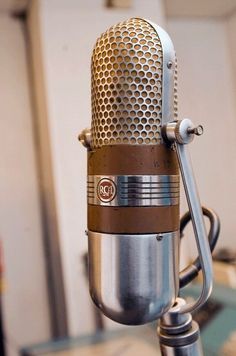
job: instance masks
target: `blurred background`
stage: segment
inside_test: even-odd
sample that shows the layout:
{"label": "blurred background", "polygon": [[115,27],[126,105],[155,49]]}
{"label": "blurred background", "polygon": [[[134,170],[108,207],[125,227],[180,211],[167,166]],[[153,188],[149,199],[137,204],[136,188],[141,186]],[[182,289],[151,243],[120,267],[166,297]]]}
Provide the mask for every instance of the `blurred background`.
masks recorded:
{"label": "blurred background", "polygon": [[[168,31],[176,49],[178,61],[178,82],[179,118],[188,117],[195,123],[204,125],[204,135],[191,144],[190,149],[198,187],[202,203],[214,209],[220,217],[222,226],[218,249],[219,258],[225,262],[216,263],[216,284],[224,288],[217,297],[224,310],[230,302],[232,311],[228,313],[224,324],[220,320],[214,330],[224,329],[223,325],[231,325],[228,334],[224,334],[221,347],[234,337],[236,326],[231,323],[231,319],[235,320],[236,298],[236,273],[235,264],[236,242],[235,236],[236,228],[236,81],[236,0],[37,0],[0,0],[0,153],[0,218],[2,338],[6,355],[15,356],[24,348],[24,355],[46,354],[43,347],[27,349],[30,345],[46,343],[48,356],[50,352],[49,342],[56,339],[78,340],[84,336],[83,345],[90,342],[84,335],[93,335],[102,326],[107,330],[125,330],[116,324],[101,318],[95,311],[88,292],[85,256],[87,249],[86,230],[86,153],[77,140],[78,133],[84,128],[90,126],[90,61],[92,49],[98,36],[109,27],[130,17],[139,16],[150,19]],[[182,253],[182,265],[192,258],[194,253],[194,239],[186,239]],[[111,355],[117,345],[106,351],[80,351],[75,355]],[[206,337],[220,340],[216,330]],[[182,189],[182,214],[187,208]],[[223,351],[212,350],[212,355],[223,355]],[[62,355],[70,355],[69,347]],[[138,354],[134,349],[129,355]],[[157,343],[154,331],[153,340]],[[229,296],[226,302],[226,290]]]}

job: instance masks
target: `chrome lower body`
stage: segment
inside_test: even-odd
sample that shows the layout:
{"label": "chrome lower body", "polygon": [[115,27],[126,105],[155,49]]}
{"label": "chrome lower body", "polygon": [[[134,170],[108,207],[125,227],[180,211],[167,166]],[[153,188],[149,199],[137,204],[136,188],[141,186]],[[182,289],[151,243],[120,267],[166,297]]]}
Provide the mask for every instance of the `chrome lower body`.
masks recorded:
{"label": "chrome lower body", "polygon": [[111,319],[117,322],[128,325],[137,325],[146,323],[157,319],[167,312],[174,303],[178,293],[179,251],[179,232],[173,232],[160,234],[132,235],[118,235],[93,232],[89,231],[88,235],[89,245],[89,269],[90,291],[92,299],[105,315]]}

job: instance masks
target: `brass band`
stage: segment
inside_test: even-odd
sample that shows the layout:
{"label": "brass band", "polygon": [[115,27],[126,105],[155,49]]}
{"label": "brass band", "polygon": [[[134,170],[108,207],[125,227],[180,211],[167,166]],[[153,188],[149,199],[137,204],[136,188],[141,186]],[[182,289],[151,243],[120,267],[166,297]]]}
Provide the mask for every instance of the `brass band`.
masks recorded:
{"label": "brass band", "polygon": [[92,231],[110,233],[125,233],[131,234],[135,233],[139,234],[158,233],[176,231],[179,229],[179,206],[149,207],[109,207],[92,205],[88,205],[88,229]]}

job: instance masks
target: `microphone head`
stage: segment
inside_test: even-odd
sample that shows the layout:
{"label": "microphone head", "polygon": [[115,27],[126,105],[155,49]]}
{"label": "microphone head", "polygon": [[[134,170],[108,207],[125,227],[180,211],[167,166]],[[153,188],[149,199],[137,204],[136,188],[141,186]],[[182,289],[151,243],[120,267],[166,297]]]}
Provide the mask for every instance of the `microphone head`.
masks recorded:
{"label": "microphone head", "polygon": [[83,133],[80,140],[89,147],[88,154],[88,214],[89,268],[90,293],[96,305],[110,318],[120,323],[132,325],[142,324],[159,318],[170,308],[178,294],[179,205],[179,173],[176,153],[166,145],[162,137],[162,126],[177,117],[176,78],[176,64],[175,53],[172,42],[164,30],[149,21],[139,18],[132,18],[112,27],[100,36],[93,51],[91,68],[92,84],[92,114],[91,135]]}
{"label": "microphone head", "polygon": [[92,137],[92,148],[98,148],[105,145],[129,144],[134,145],[154,145],[162,143],[161,128],[164,123],[174,120],[177,116],[177,74],[175,54],[173,45],[168,35],[163,29],[149,21],[139,18],[131,18],[112,27],[99,37],[93,50],[91,68],[92,114],[92,123],[91,127]]}

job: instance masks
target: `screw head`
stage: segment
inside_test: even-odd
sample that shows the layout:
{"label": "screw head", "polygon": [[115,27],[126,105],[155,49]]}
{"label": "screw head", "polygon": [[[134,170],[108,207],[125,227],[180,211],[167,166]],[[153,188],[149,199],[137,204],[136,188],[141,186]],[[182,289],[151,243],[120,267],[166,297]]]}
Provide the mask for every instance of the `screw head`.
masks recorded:
{"label": "screw head", "polygon": [[163,239],[163,235],[162,234],[158,234],[156,237],[157,241],[161,241]]}
{"label": "screw head", "polygon": [[92,148],[91,147],[90,144],[91,146],[91,130],[87,128],[85,129],[79,134],[78,139],[82,144],[82,145],[88,149]]}
{"label": "screw head", "polygon": [[197,125],[199,126],[190,128],[187,130],[189,134],[193,134],[199,136],[203,134],[204,130],[202,125]]}
{"label": "screw head", "polygon": [[204,130],[202,125],[198,125],[195,129],[195,134],[199,136],[203,134]]}
{"label": "screw head", "polygon": [[171,62],[170,60],[167,64],[167,68],[170,69],[172,68],[173,64],[172,60]]}

